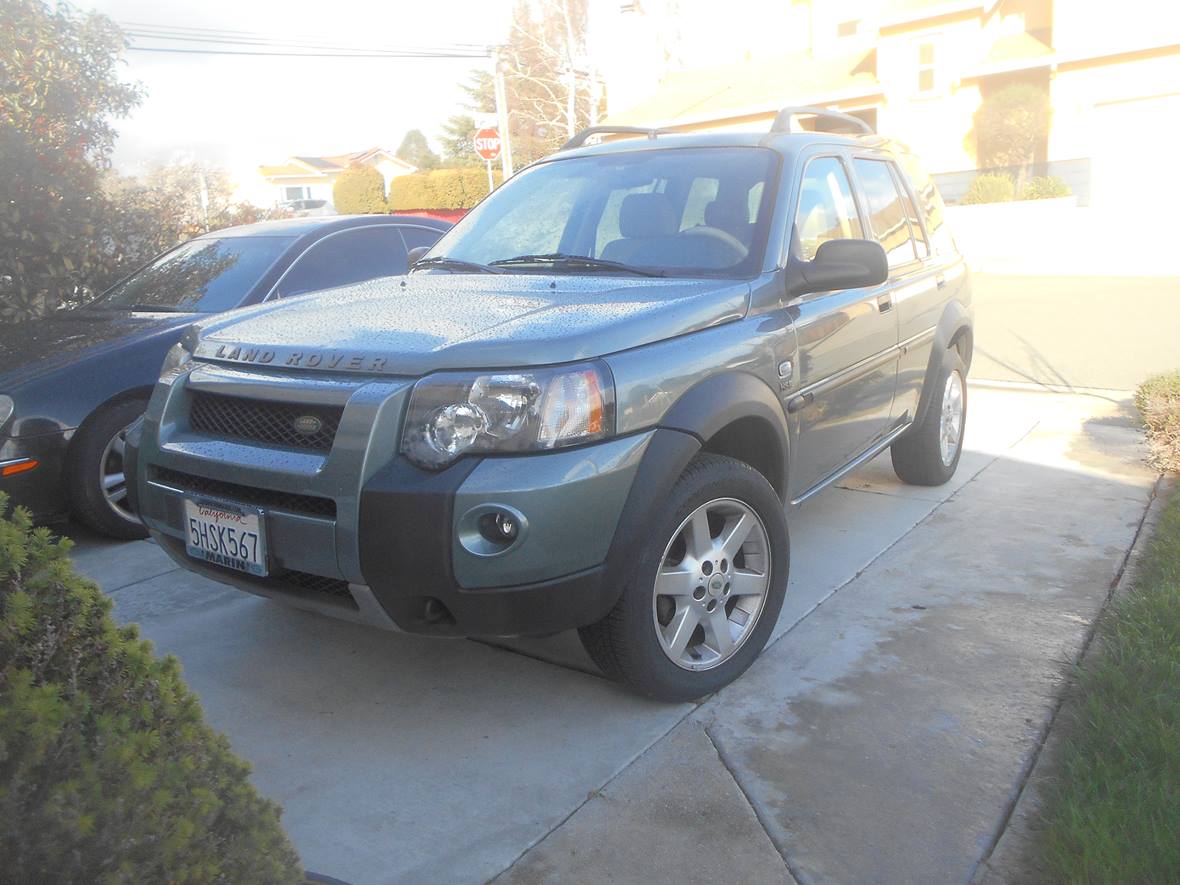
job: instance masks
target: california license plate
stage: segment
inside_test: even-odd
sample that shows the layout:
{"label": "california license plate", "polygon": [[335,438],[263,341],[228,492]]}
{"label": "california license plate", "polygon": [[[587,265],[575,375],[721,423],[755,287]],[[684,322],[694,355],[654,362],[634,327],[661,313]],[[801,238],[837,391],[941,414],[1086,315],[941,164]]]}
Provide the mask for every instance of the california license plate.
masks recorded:
{"label": "california license plate", "polygon": [[189,555],[204,562],[234,569],[258,576],[264,576],[268,573],[265,537],[262,527],[263,522],[261,510],[199,500],[185,499],[184,504],[186,523],[186,548]]}

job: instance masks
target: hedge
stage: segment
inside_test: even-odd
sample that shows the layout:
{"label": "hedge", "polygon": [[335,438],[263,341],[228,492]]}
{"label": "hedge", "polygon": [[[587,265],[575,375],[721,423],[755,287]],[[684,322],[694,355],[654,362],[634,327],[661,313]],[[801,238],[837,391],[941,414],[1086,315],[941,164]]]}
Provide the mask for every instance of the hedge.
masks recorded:
{"label": "hedge", "polygon": [[1051,199],[1069,196],[1072,192],[1068,184],[1060,178],[1055,176],[1037,176],[1028,180],[1020,191],[1019,200]]}
{"label": "hedge", "polygon": [[338,178],[333,186],[333,204],[337,212],[344,215],[359,214],[383,214],[386,210],[385,181],[380,171],[373,167],[355,164],[348,167]]}
{"label": "hedge", "polygon": [[54,538],[46,528],[32,528],[28,513],[20,508],[6,518],[7,498],[0,495],[0,742],[0,882],[67,882],[274,883],[303,881],[299,860],[281,828],[279,807],[259,796],[248,781],[249,766],[233,755],[225,737],[208,728],[196,697],[183,683],[175,657],[156,658],[133,626],[117,627],[110,616],[111,603],[95,584],[77,575],[68,558],[71,542]]}
{"label": "hedge", "polygon": [[974,179],[962,201],[965,204],[978,204],[1013,201],[1015,193],[1014,181],[1006,175],[993,173],[984,173]]}
{"label": "hedge", "polygon": [[[396,177],[391,182],[389,197],[390,210],[453,209],[465,209],[473,207],[488,194],[487,171],[483,166],[438,169]],[[494,172],[494,181],[498,187],[503,179],[501,172]]]}

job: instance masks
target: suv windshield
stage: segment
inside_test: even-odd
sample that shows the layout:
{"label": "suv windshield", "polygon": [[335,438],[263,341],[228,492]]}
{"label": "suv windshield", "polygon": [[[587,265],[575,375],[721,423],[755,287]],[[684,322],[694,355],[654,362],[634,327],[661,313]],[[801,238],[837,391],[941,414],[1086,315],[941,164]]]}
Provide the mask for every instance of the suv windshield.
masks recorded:
{"label": "suv windshield", "polygon": [[487,198],[444,237],[428,254],[435,266],[456,272],[473,272],[494,267],[513,272],[539,271],[578,274],[635,274],[684,277],[753,277],[761,271],[778,155],[764,148],[725,148],[674,148],[549,160],[525,170]]}
{"label": "suv windshield", "polygon": [[214,313],[236,308],[263,274],[294,240],[290,237],[247,237],[203,238],[189,241],[162,255],[93,302],[92,306],[105,309],[130,309]]}

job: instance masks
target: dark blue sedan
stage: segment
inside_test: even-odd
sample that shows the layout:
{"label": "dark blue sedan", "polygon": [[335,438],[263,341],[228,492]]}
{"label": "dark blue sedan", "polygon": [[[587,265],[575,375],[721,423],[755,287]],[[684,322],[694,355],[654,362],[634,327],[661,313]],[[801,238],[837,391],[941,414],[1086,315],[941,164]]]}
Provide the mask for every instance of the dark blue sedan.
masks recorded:
{"label": "dark blue sedan", "polygon": [[147,533],[128,508],[122,460],[125,432],[144,410],[165,355],[192,323],[207,315],[261,302],[407,272],[408,251],[432,245],[450,226],[447,222],[416,216],[350,216],[295,219],[260,223],[213,232],[189,241],[161,255],[83,308],[60,311],[45,319],[0,328],[0,489],[42,522],[58,521],[72,515],[99,531],[116,538],[143,538]]}

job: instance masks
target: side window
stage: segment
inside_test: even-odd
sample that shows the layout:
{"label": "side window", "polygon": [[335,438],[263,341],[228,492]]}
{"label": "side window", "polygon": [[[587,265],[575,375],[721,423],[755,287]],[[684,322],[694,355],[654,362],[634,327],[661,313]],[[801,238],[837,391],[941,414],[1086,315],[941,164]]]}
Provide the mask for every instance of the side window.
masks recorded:
{"label": "side window", "polygon": [[821,244],[832,239],[862,238],[864,234],[846,173],[840,160],[831,156],[810,160],[804,172],[795,220],[795,229],[801,251],[801,257],[805,260],[813,259]]}
{"label": "side window", "polygon": [[277,295],[284,297],[361,282],[379,277],[402,274],[407,272],[406,247],[398,228],[392,225],[383,225],[344,231],[328,236],[311,247],[299,258],[279,284]]}
{"label": "side window", "polygon": [[406,251],[422,246],[433,246],[442,236],[441,232],[421,227],[405,226],[399,228],[405,241]]}
{"label": "side window", "polygon": [[900,172],[897,168],[893,167],[895,178],[895,183],[901,195],[903,206],[911,231],[918,257],[925,258],[929,256],[930,252],[915,208]]}
{"label": "side window", "polygon": [[918,208],[924,218],[932,249],[935,254],[944,254],[954,251],[954,245],[945,224],[945,204],[932,178],[913,155],[902,153],[899,157],[900,162],[911,182],[919,203]]}
{"label": "side window", "polygon": [[878,160],[856,159],[853,163],[867,199],[870,225],[876,237],[886,251],[890,268],[915,260],[916,252],[912,241],[901,198],[887,162]]}
{"label": "side window", "polygon": [[679,229],[683,231],[690,228],[707,224],[706,217],[706,209],[718,197],[719,180],[715,178],[698,177],[693,179],[689,189]]}

